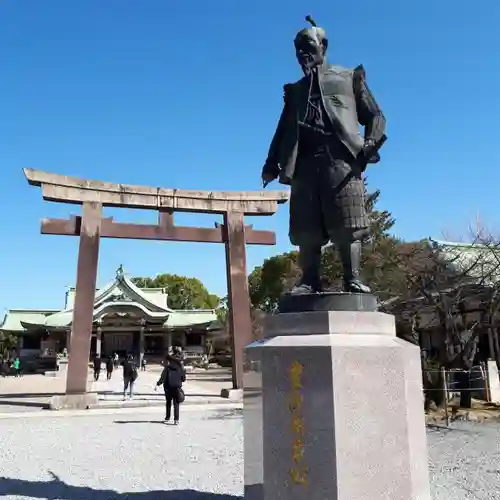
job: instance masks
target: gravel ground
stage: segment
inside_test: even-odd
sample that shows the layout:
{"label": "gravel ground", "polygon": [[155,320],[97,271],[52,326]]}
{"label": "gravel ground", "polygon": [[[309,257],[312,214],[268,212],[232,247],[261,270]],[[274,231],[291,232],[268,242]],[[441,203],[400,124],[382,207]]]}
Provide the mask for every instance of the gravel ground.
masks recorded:
{"label": "gravel ground", "polygon": [[498,500],[500,496],[500,423],[489,423],[475,424],[468,422],[454,422],[451,429],[430,428],[428,434],[432,495],[433,500]]}
{"label": "gravel ground", "polygon": [[[132,499],[151,500],[237,500],[243,493],[242,427],[240,414],[237,410],[185,406],[180,427],[160,425],[161,409],[154,409],[88,414],[66,417],[52,415],[21,418],[1,418],[0,425],[0,497],[9,499],[94,500]],[[433,500],[483,500],[500,498],[500,425],[478,425],[462,423],[454,425],[454,430],[430,429],[429,434]]]}

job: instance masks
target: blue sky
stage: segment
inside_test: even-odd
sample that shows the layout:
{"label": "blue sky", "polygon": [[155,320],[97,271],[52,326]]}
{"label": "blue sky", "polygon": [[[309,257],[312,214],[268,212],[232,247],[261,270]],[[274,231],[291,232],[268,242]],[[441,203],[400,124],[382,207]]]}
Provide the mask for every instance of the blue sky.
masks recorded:
{"label": "blue sky", "polygon": [[[1,246],[0,307],[62,307],[65,287],[75,282],[78,242],[77,238],[39,235],[41,217],[66,217],[80,207],[43,202],[39,190],[27,185],[21,170],[26,167],[111,182],[194,189],[227,190],[258,190],[260,171],[282,104],[282,84],[300,78],[292,43],[295,33],[305,25],[303,18],[309,12],[327,30],[330,42],[329,61],[346,66],[365,64],[369,83],[388,120],[388,142],[383,150],[383,161],[369,170],[369,186],[381,189],[380,206],[391,210],[397,220],[395,231],[401,238],[441,237],[444,231],[463,234],[477,214],[494,226],[500,182],[499,118],[500,114],[499,1],[431,0],[409,1],[391,0],[344,2],[291,0],[270,2],[133,0],[3,0],[0,4],[0,161],[2,177],[0,184],[2,242]],[[120,263],[131,275],[151,275],[166,272],[199,277],[213,293],[226,294],[224,250],[221,245],[102,240],[98,283],[110,281]],[[290,249],[287,234],[288,207],[282,206],[277,216],[248,221],[277,232],[277,247],[248,247],[249,271],[266,257]],[[121,221],[153,222],[154,214],[123,209],[106,212]],[[213,226],[214,216],[180,215],[176,223]]]}

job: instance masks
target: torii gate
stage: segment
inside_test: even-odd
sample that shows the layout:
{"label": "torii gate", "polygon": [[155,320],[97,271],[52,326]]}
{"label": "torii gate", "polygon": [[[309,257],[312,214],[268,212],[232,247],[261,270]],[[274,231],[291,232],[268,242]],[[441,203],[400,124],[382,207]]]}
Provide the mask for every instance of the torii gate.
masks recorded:
{"label": "torii gate", "polygon": [[[233,353],[233,388],[242,388],[243,376],[243,348],[252,341],[251,332],[252,328],[247,277],[245,244],[274,245],[276,241],[275,232],[256,230],[244,224],[244,215],[269,216],[277,212],[278,204],[287,202],[289,195],[287,191],[266,192],[262,191],[241,192],[196,191],[126,185],[82,179],[30,169],[23,169],[29,185],[41,187],[43,200],[83,205],[82,216],[73,216],[68,219],[41,219],[41,234],[80,236],[75,296],[66,385],[66,394],[83,394],[87,392],[88,363],[90,350],[100,237],[172,241],[225,243],[230,333]],[[158,225],[123,223],[116,222],[111,218],[104,218],[102,214],[103,207],[116,207],[154,210],[158,212]],[[223,224],[216,223],[214,228],[174,226],[173,215],[175,211],[180,212],[223,214]]]}

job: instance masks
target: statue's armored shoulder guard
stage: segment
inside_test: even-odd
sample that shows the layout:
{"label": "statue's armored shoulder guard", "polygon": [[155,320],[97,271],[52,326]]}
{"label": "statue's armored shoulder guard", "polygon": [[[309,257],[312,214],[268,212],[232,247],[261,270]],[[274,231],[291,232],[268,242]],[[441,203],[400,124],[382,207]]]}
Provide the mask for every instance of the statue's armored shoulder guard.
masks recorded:
{"label": "statue's armored shoulder guard", "polygon": [[356,86],[362,82],[364,82],[366,78],[366,73],[364,68],[362,64],[360,64],[354,69],[353,73],[353,77],[355,86]]}

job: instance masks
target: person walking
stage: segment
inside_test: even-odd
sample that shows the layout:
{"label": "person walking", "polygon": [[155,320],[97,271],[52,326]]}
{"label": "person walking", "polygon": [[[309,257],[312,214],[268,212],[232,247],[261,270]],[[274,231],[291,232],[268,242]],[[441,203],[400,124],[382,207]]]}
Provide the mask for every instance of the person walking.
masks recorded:
{"label": "person walking", "polygon": [[107,380],[111,380],[114,367],[113,357],[111,356],[109,356],[106,362],[106,368],[107,376]]}
{"label": "person walking", "polygon": [[184,393],[182,389],[182,386],[186,379],[185,370],[181,361],[177,356],[171,355],[167,355],[161,376],[157,383],[157,387],[163,385],[166,403],[166,409],[165,422],[168,423],[171,417],[172,403],[174,408],[174,425],[178,425],[180,413],[179,409],[180,405],[184,400]]}
{"label": "person walking", "polygon": [[13,365],[15,376],[15,377],[19,377],[21,376],[20,361],[19,357],[17,355],[16,358],[14,360]]}
{"label": "person walking", "polygon": [[126,397],[127,388],[129,391],[129,398],[132,399],[133,393],[133,387],[136,380],[138,376],[138,371],[137,366],[132,355],[129,354],[124,362],[123,369],[123,379],[124,383],[123,398],[125,401]]}
{"label": "person walking", "polygon": [[100,356],[96,354],[93,361],[94,379],[94,381],[98,381],[100,374],[101,369],[101,365],[102,361]]}

